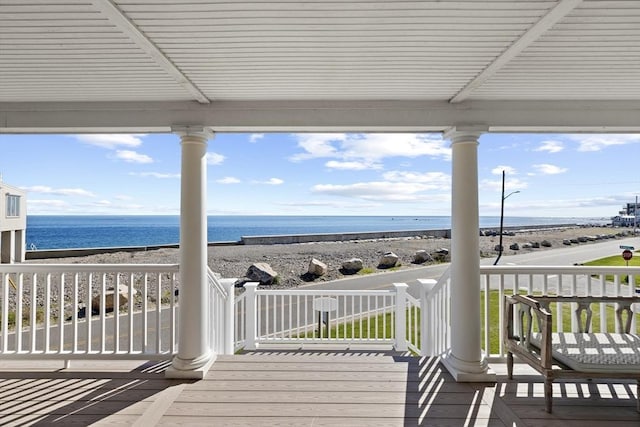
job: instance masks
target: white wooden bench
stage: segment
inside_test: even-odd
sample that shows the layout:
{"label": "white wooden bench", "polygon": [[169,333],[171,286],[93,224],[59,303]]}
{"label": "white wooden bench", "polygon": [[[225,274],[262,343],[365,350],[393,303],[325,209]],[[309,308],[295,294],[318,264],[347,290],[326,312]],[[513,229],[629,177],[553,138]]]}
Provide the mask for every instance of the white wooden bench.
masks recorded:
{"label": "white wooden bench", "polygon": [[[528,296],[515,295],[505,297],[505,306],[506,320],[503,332],[503,340],[507,354],[508,379],[513,379],[513,354],[544,375],[545,410],[551,414],[552,408],[552,382],[556,379],[604,378],[613,379],[637,379],[637,409],[640,413],[640,337],[631,328],[634,312],[631,307],[640,305],[640,297],[574,297]],[[591,304],[604,303],[614,306],[618,329],[615,333],[591,333],[592,313]],[[550,307],[552,303],[576,303],[576,309],[571,313],[577,320],[578,332],[568,332],[554,333]]]}

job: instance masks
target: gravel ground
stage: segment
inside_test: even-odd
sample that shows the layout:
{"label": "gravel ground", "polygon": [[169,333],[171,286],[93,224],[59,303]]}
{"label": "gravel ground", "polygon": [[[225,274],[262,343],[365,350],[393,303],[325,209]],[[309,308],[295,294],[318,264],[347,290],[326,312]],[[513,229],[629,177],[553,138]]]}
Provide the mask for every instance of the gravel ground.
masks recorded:
{"label": "gravel ground", "polygon": [[[268,263],[279,275],[277,287],[287,288],[300,286],[310,280],[306,274],[310,260],[314,258],[328,265],[328,273],[322,277],[314,278],[313,283],[335,280],[346,276],[340,270],[343,262],[351,258],[360,258],[363,262],[364,268],[371,272],[382,271],[377,268],[381,256],[387,252],[394,252],[399,258],[399,269],[413,268],[420,265],[412,263],[415,252],[419,250],[425,250],[437,256],[436,252],[442,248],[450,250],[451,244],[450,238],[402,238],[336,242],[271,245],[257,245],[213,246],[208,248],[208,263],[212,270],[226,277],[243,278],[252,263],[263,262]],[[603,227],[573,227],[569,228],[516,232],[514,236],[503,236],[504,255],[565,247],[563,240],[585,236],[616,235],[622,230]],[[41,260],[36,262],[58,263],[178,263],[179,256],[178,249],[159,249],[141,252],[121,252],[78,257]],[[480,236],[481,257],[494,257],[498,254],[494,249],[499,240],[499,236]],[[551,248],[510,250],[509,246],[513,243],[542,242],[544,239],[551,243]],[[449,256],[441,257],[440,261],[449,261]],[[584,242],[579,244],[590,244],[593,242]]]}

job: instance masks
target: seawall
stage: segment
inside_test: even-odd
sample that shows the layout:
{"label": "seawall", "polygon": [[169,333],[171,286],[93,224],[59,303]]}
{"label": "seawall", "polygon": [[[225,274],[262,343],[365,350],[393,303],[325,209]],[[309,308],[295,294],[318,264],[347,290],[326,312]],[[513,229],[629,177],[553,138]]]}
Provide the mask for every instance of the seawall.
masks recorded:
{"label": "seawall", "polygon": [[[258,236],[243,236],[240,241],[216,242],[210,242],[207,246],[252,245],[267,245],[343,241],[414,237],[451,238],[451,229],[440,229],[438,230],[420,230],[334,233],[316,234],[282,235]],[[123,252],[134,252],[156,250],[166,248],[179,248],[179,244],[168,244],[166,245],[132,246],[120,247],[57,249],[50,249],[30,251],[26,251],[25,258],[29,260],[84,256],[106,253]],[[522,232],[545,229],[557,229],[578,227],[578,224],[556,224],[554,225],[512,226],[502,228],[506,231]],[[480,229],[481,232],[498,231],[498,227],[485,227]]]}

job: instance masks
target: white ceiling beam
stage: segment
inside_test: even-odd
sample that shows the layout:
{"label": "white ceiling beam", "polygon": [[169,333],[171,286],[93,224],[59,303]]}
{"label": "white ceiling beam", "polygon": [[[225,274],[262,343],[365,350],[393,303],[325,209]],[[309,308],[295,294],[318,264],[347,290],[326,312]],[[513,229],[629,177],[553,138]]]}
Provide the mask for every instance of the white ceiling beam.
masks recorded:
{"label": "white ceiling beam", "polygon": [[206,95],[192,82],[182,72],[136,25],[110,0],[92,0],[93,6],[107,17],[109,21],[118,27],[125,35],[139,47],[149,54],[158,65],[186,90],[200,103],[206,104],[210,102]]}
{"label": "white ceiling beam", "polygon": [[492,77],[502,68],[524,50],[537,40],[554,25],[580,4],[584,0],[562,0],[530,28],[482,71],[462,88],[455,96],[450,99],[451,104],[461,102],[468,98],[471,93]]}
{"label": "white ceiling beam", "polygon": [[219,101],[204,105],[194,102],[139,102],[79,103],[0,103],[0,133],[18,133],[169,132],[173,125],[199,125],[209,127],[218,132],[433,132],[455,126],[483,125],[493,132],[627,132],[640,133],[640,103],[632,101],[470,101],[454,104],[444,101],[425,102],[411,101],[350,102],[306,101],[283,102]]}

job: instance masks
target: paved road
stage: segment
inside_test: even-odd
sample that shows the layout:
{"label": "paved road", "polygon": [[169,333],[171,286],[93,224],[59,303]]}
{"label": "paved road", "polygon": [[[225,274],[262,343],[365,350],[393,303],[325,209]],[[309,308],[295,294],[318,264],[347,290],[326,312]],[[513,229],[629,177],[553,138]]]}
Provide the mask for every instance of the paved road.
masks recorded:
{"label": "paved road", "polygon": [[[523,265],[570,265],[621,253],[620,245],[630,245],[640,249],[640,238],[628,238],[624,239],[608,240],[603,242],[587,243],[566,247],[515,255],[503,255],[500,261],[500,265],[512,264]],[[361,276],[316,284],[305,285],[303,289],[328,289],[332,290],[341,289],[355,290],[370,289],[389,289],[393,283],[406,283],[410,286],[409,291],[412,295],[417,296],[417,279],[438,279],[449,267],[449,263],[391,272]],[[481,260],[481,265],[492,265],[496,258],[485,258]]]}

